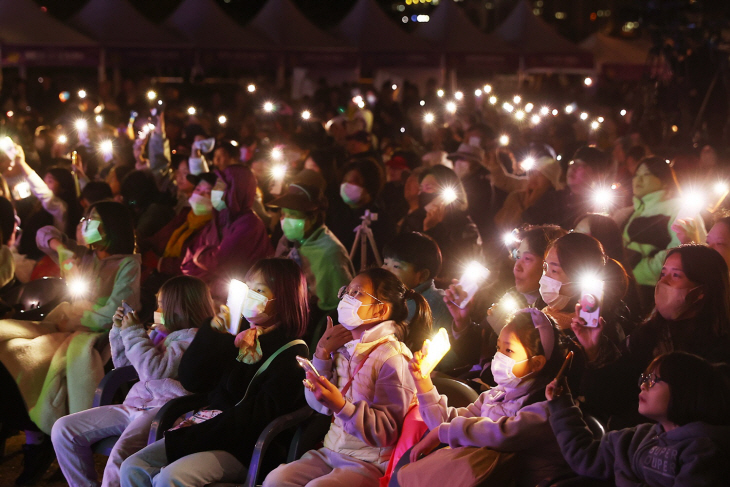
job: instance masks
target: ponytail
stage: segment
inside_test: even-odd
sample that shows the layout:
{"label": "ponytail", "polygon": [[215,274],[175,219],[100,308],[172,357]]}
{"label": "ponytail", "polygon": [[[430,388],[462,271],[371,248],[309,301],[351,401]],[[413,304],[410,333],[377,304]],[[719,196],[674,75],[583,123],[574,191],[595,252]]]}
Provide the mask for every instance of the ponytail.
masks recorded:
{"label": "ponytail", "polygon": [[[396,337],[407,345],[411,351],[416,351],[421,349],[424,340],[429,337],[432,326],[432,317],[430,307],[423,296],[407,287],[390,271],[380,268],[372,268],[362,272],[372,283],[376,297],[391,306],[391,312],[390,319],[395,322],[396,332]],[[407,320],[408,316],[407,300],[414,300],[416,307],[416,312],[409,325]]]}
{"label": "ponytail", "polygon": [[405,294],[405,300],[411,299],[415,302],[416,310],[414,315],[407,327],[407,333],[404,342],[412,352],[421,350],[424,340],[430,338],[432,327],[432,312],[427,300],[420,294],[410,289]]}

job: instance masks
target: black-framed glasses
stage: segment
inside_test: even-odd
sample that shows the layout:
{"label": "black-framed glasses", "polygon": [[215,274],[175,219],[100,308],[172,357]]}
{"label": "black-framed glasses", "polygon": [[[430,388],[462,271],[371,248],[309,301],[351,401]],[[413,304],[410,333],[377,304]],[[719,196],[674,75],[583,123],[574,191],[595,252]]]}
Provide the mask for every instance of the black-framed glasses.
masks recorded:
{"label": "black-framed glasses", "polygon": [[370,297],[379,303],[383,302],[371,294],[364,291],[360,289],[350,289],[346,286],[342,286],[339,290],[337,295],[338,299],[342,299],[345,295],[349,295],[351,297],[356,298],[360,295],[366,295]]}
{"label": "black-framed glasses", "polygon": [[657,375],[653,373],[647,374],[641,374],[639,378],[638,383],[640,389],[644,383],[645,385],[646,383],[647,389],[651,389],[656,383],[661,382],[666,382],[662,378]]}

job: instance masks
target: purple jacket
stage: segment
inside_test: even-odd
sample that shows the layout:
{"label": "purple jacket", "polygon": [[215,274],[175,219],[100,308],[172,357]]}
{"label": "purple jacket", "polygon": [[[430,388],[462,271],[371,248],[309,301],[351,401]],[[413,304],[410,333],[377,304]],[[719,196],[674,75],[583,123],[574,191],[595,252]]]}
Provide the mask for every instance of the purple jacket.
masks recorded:
{"label": "purple jacket", "polygon": [[109,335],[114,366],[119,367],[133,365],[140,379],[132,388],[124,400],[124,405],[141,409],[158,407],[163,405],[171,399],[189,394],[177,380],[179,364],[183,354],[190,344],[195,336],[198,328],[187,328],[170,333],[163,342],[156,347],[142,326],[133,326],[123,330],[115,325]]}
{"label": "purple jacket", "polygon": [[183,274],[200,278],[208,284],[215,298],[224,299],[227,294],[229,280],[234,277],[241,279],[252,264],[263,258],[274,255],[273,249],[264,224],[252,209],[256,188],[256,179],[249,169],[239,165],[227,167],[223,172],[217,172],[217,176],[225,181],[227,187],[225,195],[226,209],[216,213],[216,217],[197,233],[184,255],[181,267]]}

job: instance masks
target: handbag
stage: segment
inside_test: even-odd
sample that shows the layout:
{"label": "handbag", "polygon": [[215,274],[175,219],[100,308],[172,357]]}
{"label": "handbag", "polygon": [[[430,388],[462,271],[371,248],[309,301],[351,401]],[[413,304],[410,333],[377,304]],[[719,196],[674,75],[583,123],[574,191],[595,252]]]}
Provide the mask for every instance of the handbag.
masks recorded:
{"label": "handbag", "polygon": [[502,487],[511,484],[513,476],[513,463],[514,453],[501,452],[487,448],[466,447],[451,448],[447,447],[435,451],[414,463],[407,464],[398,471],[397,476],[398,482],[401,487],[419,487],[427,485],[446,485],[450,487]]}

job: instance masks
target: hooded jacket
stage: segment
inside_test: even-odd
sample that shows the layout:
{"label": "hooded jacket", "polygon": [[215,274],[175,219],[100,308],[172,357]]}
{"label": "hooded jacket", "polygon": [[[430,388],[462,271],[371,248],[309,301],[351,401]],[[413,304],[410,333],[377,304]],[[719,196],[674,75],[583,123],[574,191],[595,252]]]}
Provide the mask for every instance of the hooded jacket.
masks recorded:
{"label": "hooded jacket", "polygon": [[273,255],[273,250],[264,224],[252,210],[256,189],[256,181],[252,171],[240,165],[232,165],[221,172],[216,171],[217,176],[226,183],[225,200],[227,208],[216,212],[215,216],[196,236],[185,252],[181,267],[183,274],[201,278],[210,286],[213,296],[217,298],[224,298],[227,294],[228,281],[233,277],[242,278],[251,265],[261,259]]}
{"label": "hooded jacket", "polygon": [[700,422],[693,422],[666,432],[660,424],[641,424],[636,427],[609,432],[599,441],[594,440],[590,432],[586,427],[579,408],[574,406],[570,395],[565,395],[547,403],[551,413],[550,422],[566,461],[577,474],[598,479],[613,480],[618,487],[639,486],[677,486],[700,485],[710,486],[725,485],[730,477],[730,426],[713,426]]}

